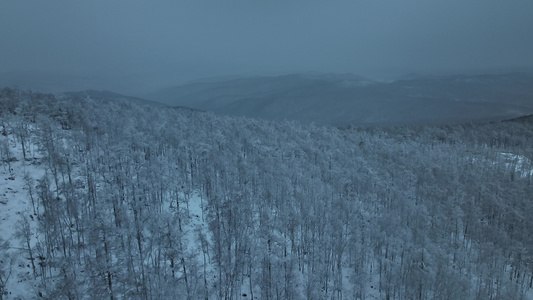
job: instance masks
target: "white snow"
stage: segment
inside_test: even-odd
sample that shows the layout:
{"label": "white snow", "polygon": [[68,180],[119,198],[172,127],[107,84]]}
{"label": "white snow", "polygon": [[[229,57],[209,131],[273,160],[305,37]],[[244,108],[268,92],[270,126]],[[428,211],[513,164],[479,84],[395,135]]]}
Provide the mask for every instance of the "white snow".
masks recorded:
{"label": "white snow", "polygon": [[533,176],[533,166],[531,160],[526,157],[522,155],[512,153],[504,152],[500,152],[499,155],[500,160],[504,162],[507,167],[514,170],[514,171],[519,173],[522,177]]}
{"label": "white snow", "polygon": [[[33,213],[32,204],[25,185],[24,175],[27,174],[35,181],[44,174],[44,169],[38,165],[39,161],[36,151],[27,151],[27,160],[23,159],[21,145],[13,140],[9,137],[0,137],[8,140],[11,153],[16,160],[12,161],[10,166],[6,163],[0,167],[0,238],[9,242],[9,248],[6,256],[7,263],[3,264],[4,271],[8,272],[11,268],[11,275],[6,285],[7,294],[5,299],[27,299],[36,294],[37,281],[33,277],[32,270],[25,243],[22,239],[17,237],[17,232],[22,218],[26,217],[32,229],[32,233],[35,234],[37,225],[36,217]],[[35,236],[32,236],[32,242],[35,242]]]}

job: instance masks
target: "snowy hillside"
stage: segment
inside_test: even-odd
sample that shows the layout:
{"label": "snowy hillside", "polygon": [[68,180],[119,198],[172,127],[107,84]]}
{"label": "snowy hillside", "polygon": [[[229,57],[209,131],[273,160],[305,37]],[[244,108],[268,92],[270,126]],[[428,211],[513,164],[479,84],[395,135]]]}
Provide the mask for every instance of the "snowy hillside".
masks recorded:
{"label": "snowy hillside", "polygon": [[[25,145],[27,154],[23,154],[22,147],[13,134],[0,138],[0,143],[2,147],[3,167],[0,171],[0,238],[0,252],[2,256],[0,271],[0,299],[31,299],[38,297],[55,298],[56,296],[47,295],[41,281],[45,276],[44,272],[46,259],[42,252],[41,244],[45,242],[40,226],[44,226],[41,213],[43,209],[39,193],[40,181],[49,176],[49,170],[35,145],[31,143]],[[198,246],[203,244],[197,238],[209,240],[210,236],[204,218],[204,202],[198,194],[186,195],[180,192],[179,196],[186,203],[186,207],[182,207],[184,219],[179,221],[183,229],[182,246],[185,251],[192,253],[202,251]],[[197,260],[199,265],[205,264],[209,274],[213,273],[211,264],[204,260]],[[164,209],[167,214],[174,214],[175,204],[170,203]],[[51,278],[59,276],[51,271]],[[51,284],[57,284],[57,279],[52,279]],[[75,181],[82,178],[72,177]],[[52,190],[58,188],[53,185]],[[78,173],[80,169],[73,172]]]}
{"label": "snowy hillside", "polygon": [[5,89],[0,91],[0,237],[10,244],[0,246],[2,299],[383,299],[531,299],[533,250],[532,191],[530,166],[533,138],[530,123],[506,122],[473,125],[345,129],[221,116],[190,110],[173,110],[125,102],[61,97]]}
{"label": "snowy hillside", "polygon": [[[34,147],[30,147],[27,152],[27,159],[25,160],[22,154],[21,144],[15,142],[13,136],[1,137],[0,142],[2,146],[3,157],[9,156],[8,163],[4,162],[0,170],[0,252],[2,256],[0,271],[1,284],[6,286],[0,286],[0,291],[5,292],[4,299],[30,299],[38,292],[38,283],[32,265],[37,267],[38,261],[37,254],[29,255],[28,241],[33,248],[37,239],[37,221],[38,215],[33,207],[37,199],[32,202],[29,192],[29,187],[34,188],[35,180],[44,174],[44,169],[39,165],[40,161]],[[2,239],[6,244],[1,244]]]}

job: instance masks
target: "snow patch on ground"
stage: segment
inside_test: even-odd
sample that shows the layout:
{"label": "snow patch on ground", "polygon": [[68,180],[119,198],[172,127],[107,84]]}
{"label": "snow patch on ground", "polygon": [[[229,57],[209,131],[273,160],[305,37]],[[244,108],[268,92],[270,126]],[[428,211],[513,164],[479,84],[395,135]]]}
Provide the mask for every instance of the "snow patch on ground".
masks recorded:
{"label": "snow patch on ground", "polygon": [[35,151],[30,150],[26,152],[26,161],[24,158],[21,145],[9,137],[1,137],[9,146],[9,150],[12,157],[10,163],[2,162],[0,169],[0,239],[7,241],[9,245],[7,249],[0,249],[4,257],[0,258],[3,262],[1,267],[5,275],[10,274],[5,289],[7,294],[4,299],[29,299],[31,294],[35,296],[38,283],[33,274],[25,240],[18,235],[23,217],[29,222],[32,239],[31,244],[35,243],[35,234],[37,226],[37,217],[34,213],[25,178],[26,173],[35,185],[37,179],[42,178],[45,169],[40,165],[40,159]]}
{"label": "snow patch on ground", "polygon": [[503,152],[499,153],[499,160],[505,163],[505,166],[511,169],[520,174],[521,177],[533,176],[533,165],[530,159],[522,155],[512,153]]}
{"label": "snow patch on ground", "polygon": [[512,153],[504,152],[500,152],[496,154],[496,158],[481,157],[472,157],[472,162],[477,163],[488,163],[494,165],[502,164],[508,169],[520,175],[520,177],[524,178],[528,176],[533,176],[533,163],[530,159],[523,155]]}

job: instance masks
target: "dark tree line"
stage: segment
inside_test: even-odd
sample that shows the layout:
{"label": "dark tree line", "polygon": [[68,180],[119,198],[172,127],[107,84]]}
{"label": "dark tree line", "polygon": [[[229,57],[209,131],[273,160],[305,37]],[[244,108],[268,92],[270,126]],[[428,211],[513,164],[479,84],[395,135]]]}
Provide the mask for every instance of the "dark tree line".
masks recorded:
{"label": "dark tree line", "polygon": [[[387,299],[521,299],[533,283],[533,224],[532,179],[519,168],[533,168],[527,159],[512,167],[500,155],[505,152],[531,158],[533,143],[533,123],[511,122],[477,125],[357,129],[345,129],[227,117],[181,109],[141,106],[125,102],[68,98],[5,89],[0,91],[0,123],[6,136],[24,145],[38,145],[47,174],[35,182],[32,196],[39,224],[37,238],[31,241],[27,230],[21,230],[21,245],[37,262],[32,271],[44,296],[53,299],[240,299],[247,297],[261,299],[364,299],[372,294]],[[202,215],[194,215],[191,207],[201,195]]]}

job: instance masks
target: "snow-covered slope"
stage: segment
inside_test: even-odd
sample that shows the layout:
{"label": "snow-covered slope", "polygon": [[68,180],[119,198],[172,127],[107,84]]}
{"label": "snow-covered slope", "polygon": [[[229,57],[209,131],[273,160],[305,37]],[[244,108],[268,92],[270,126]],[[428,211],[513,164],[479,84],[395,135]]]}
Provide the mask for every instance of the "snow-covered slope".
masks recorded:
{"label": "snow-covered slope", "polygon": [[[0,289],[4,294],[0,299],[33,299],[40,295],[47,296],[40,290],[39,281],[42,276],[38,270],[41,259],[34,251],[32,255],[36,273],[34,271],[27,244],[27,235],[31,248],[35,249],[36,244],[43,238],[39,232],[39,199],[37,199],[36,190],[39,180],[45,176],[46,168],[36,146],[32,144],[26,146],[26,160],[24,157],[21,146],[11,134],[7,136],[0,136],[0,145],[4,147],[3,151],[9,158],[0,165],[0,282]],[[198,193],[188,194],[181,193],[180,198],[185,200],[186,206],[181,208],[184,212],[182,241],[184,242],[185,251],[199,253],[203,250],[198,247],[203,244],[197,240],[202,236],[207,241],[211,240],[205,220],[205,201]],[[205,265],[207,273],[213,274],[213,268],[208,261],[199,256],[198,265]],[[168,213],[172,214],[177,207],[167,206]]]}
{"label": "snow-covered slope", "polygon": [[[35,147],[31,146],[27,149],[26,160],[24,160],[20,143],[16,143],[12,136],[0,136],[3,146],[8,146],[3,150],[9,150],[11,157],[10,162],[4,162],[0,169],[0,238],[8,242],[7,248],[0,248],[0,256],[4,255],[0,267],[5,284],[6,299],[29,299],[38,294],[38,284],[37,279],[34,275],[29,256],[26,238],[23,232],[25,225],[30,230],[30,244],[34,247],[37,236],[37,215],[34,210],[29,192],[30,185],[33,188],[39,178],[43,176],[44,170]],[[38,263],[36,258],[33,263]]]}
{"label": "snow-covered slope", "polygon": [[[3,270],[11,269],[6,299],[102,299],[244,299],[338,299],[343,298],[390,299],[462,299],[487,298],[522,299],[530,293],[531,223],[528,217],[532,211],[530,175],[521,173],[533,144],[528,125],[515,123],[449,127],[344,130],[285,122],[275,123],[196,112],[143,107],[125,102],[51,98],[6,90],[0,104],[7,108],[1,116],[0,152],[3,169],[1,191],[2,238],[10,241],[10,246],[1,249]],[[18,224],[27,224],[27,234],[17,234]],[[25,140],[27,160],[23,159],[20,143]],[[31,198],[38,199],[34,214]],[[35,145],[43,151],[40,158]]]}

